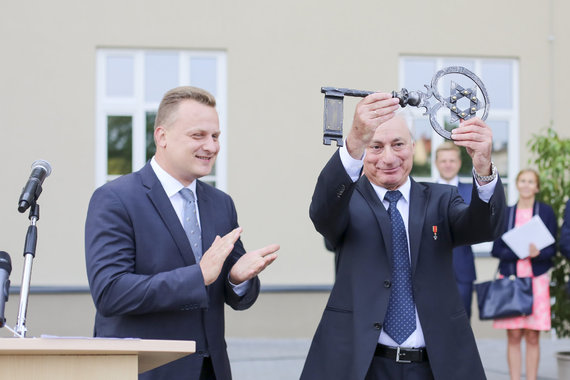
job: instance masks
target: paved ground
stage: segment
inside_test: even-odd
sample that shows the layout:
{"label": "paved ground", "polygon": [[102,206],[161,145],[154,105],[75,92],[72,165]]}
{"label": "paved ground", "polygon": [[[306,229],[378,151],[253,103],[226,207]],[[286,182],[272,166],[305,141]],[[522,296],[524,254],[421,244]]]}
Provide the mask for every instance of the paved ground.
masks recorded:
{"label": "paved ground", "polygon": [[[256,339],[228,338],[228,350],[232,367],[234,380],[298,380],[310,342],[306,339]],[[506,361],[506,341],[502,339],[492,339],[478,339],[478,346],[486,372],[488,380],[509,380],[508,367]],[[555,353],[559,351],[570,351],[570,339],[556,340],[546,338],[541,340],[541,357],[538,380],[557,380],[557,367]]]}

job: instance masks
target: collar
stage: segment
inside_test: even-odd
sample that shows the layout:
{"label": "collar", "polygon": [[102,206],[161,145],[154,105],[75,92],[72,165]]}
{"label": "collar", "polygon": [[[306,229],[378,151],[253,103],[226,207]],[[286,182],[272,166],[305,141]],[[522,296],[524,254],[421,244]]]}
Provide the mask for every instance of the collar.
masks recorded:
{"label": "collar", "polygon": [[457,175],[449,181],[447,181],[444,179],[438,176],[437,183],[441,184],[445,184],[452,185],[458,187],[459,182],[459,178]]}
{"label": "collar", "polygon": [[[410,177],[408,176],[405,183],[399,188],[396,190],[398,190],[402,193],[402,197],[405,201],[409,203],[410,199],[411,184]],[[384,197],[388,190],[388,189],[382,187],[374,184],[371,181],[371,184],[380,200],[384,203]]]}
{"label": "collar", "polygon": [[[153,156],[151,160],[150,164],[152,168],[159,180],[166,193],[169,198],[178,193],[184,186],[161,167]],[[196,179],[187,187],[191,190],[196,194]]]}

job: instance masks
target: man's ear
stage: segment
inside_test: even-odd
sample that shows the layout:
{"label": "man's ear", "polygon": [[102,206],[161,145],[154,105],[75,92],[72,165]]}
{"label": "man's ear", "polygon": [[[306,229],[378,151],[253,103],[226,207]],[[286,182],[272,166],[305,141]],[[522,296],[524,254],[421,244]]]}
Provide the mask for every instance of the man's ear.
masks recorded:
{"label": "man's ear", "polygon": [[154,138],[156,146],[162,148],[166,147],[166,131],[164,127],[163,126],[159,126],[155,128],[154,133]]}

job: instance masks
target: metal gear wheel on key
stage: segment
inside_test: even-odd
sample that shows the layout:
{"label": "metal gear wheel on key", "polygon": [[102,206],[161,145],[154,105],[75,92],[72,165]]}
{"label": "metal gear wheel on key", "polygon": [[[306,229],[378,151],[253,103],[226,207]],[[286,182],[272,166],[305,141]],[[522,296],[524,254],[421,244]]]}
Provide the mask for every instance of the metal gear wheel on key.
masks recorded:
{"label": "metal gear wheel on key", "polygon": [[[439,123],[437,119],[437,112],[443,107],[449,109],[450,113],[450,122],[455,122],[459,120],[467,120],[475,116],[478,110],[484,109],[481,119],[486,121],[490,105],[487,91],[482,81],[472,72],[464,67],[458,66],[452,66],[443,69],[437,72],[432,79],[431,85],[424,85],[426,88],[426,92],[416,91],[409,91],[403,87],[400,92],[392,92],[392,96],[400,99],[400,105],[404,108],[407,104],[418,107],[423,107],[427,110],[423,115],[428,115],[432,127],[438,134],[447,139],[451,139],[451,132],[443,128]],[[472,88],[465,88],[451,80],[450,93],[449,97],[443,97],[437,90],[439,80],[444,76],[450,74],[460,74],[466,76],[473,81],[476,86]],[[469,107],[464,109],[459,108],[458,101],[464,98],[469,100]],[[432,95],[437,101],[432,105],[430,102]],[[478,98],[478,91],[479,89],[483,99]]]}

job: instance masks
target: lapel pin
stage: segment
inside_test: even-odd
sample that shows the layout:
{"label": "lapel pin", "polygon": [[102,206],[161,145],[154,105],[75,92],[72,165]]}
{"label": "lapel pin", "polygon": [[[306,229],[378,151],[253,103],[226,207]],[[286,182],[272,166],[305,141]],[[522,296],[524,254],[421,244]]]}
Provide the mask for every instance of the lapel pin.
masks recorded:
{"label": "lapel pin", "polygon": [[437,240],[438,237],[437,232],[437,226],[435,225],[433,226],[432,227],[433,235],[433,239],[436,240]]}

